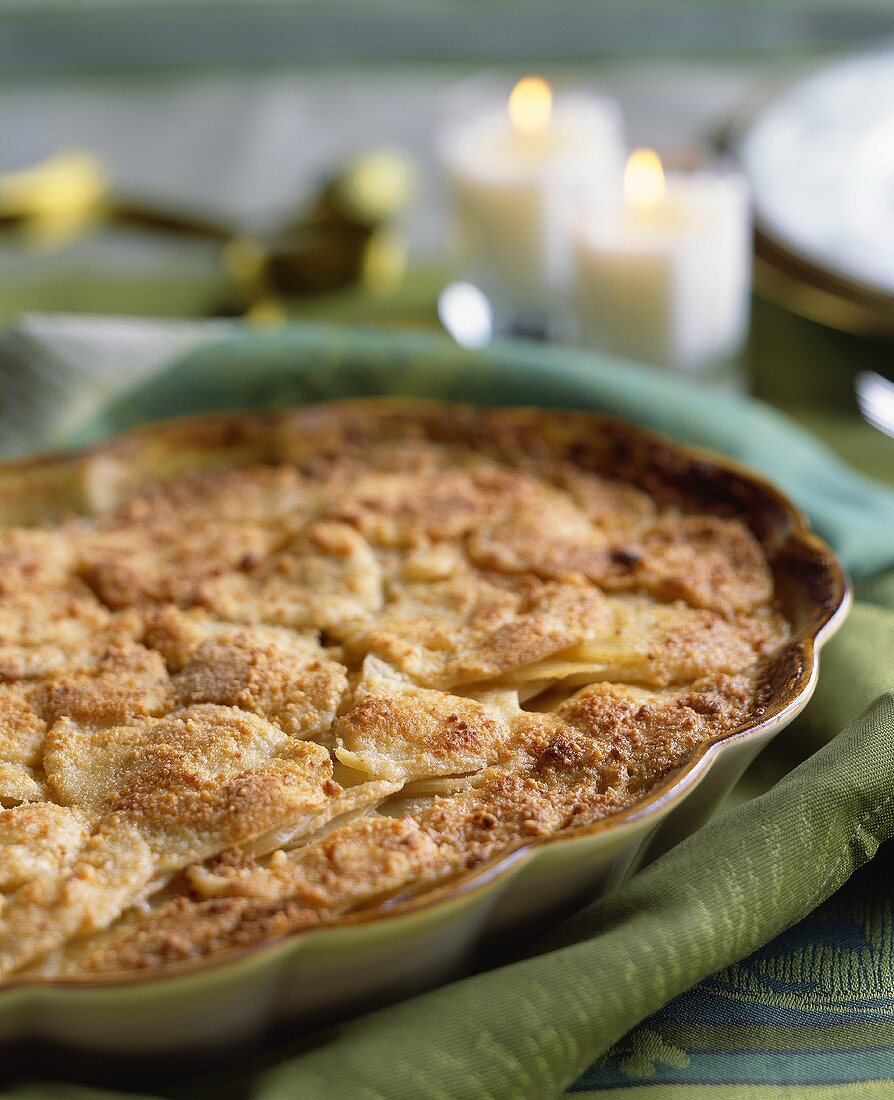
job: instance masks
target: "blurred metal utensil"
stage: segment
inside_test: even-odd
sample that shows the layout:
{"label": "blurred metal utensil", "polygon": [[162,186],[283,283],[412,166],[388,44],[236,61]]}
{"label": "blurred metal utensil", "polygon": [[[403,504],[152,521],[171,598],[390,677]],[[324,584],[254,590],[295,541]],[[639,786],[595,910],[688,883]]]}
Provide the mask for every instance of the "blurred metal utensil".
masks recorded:
{"label": "blurred metal utensil", "polygon": [[0,228],[20,231],[31,244],[46,248],[59,247],[92,229],[105,216],[108,199],[108,182],[99,159],[92,153],[81,151],[59,153],[21,171],[0,174]]}
{"label": "blurred metal utensil", "polygon": [[894,439],[894,384],[874,371],[862,371],[857,374],[855,381],[855,394],[860,411],[867,422]]}
{"label": "blurred metal utensil", "polygon": [[468,348],[482,348],[491,342],[494,332],[493,310],[490,302],[481,290],[472,284],[465,282],[454,282],[444,287],[438,298],[437,308],[440,321],[447,332],[460,346]]}
{"label": "blurred metal utensil", "polygon": [[61,152],[21,172],[0,173],[0,233],[19,234],[33,246],[61,248],[77,238],[111,225],[210,240],[221,245],[221,259],[229,284],[225,297],[212,312],[226,316],[241,316],[266,324],[285,319],[288,300],[359,288],[370,295],[387,296],[399,288],[406,274],[407,248],[398,218],[411,200],[416,184],[415,166],[401,153],[386,149],[370,149],[355,156],[323,180],[309,204],[304,202],[290,218],[263,237],[247,238],[235,226],[216,221],[199,210],[163,208],[151,201],[118,194],[98,157],[89,151]]}

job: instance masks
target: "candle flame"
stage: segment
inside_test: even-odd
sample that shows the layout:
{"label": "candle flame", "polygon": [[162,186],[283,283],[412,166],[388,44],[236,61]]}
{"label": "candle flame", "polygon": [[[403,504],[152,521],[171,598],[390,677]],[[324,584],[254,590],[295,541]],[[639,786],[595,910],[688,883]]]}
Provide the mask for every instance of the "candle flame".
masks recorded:
{"label": "candle flame", "polygon": [[639,211],[652,211],[663,201],[666,191],[664,171],[659,156],[654,150],[646,148],[638,148],[630,155],[624,173],[623,186],[624,198],[631,209]]}
{"label": "candle flame", "polygon": [[527,76],[517,82],[510,95],[508,105],[509,116],[516,131],[522,134],[537,134],[545,132],[550,124],[552,109],[552,91],[548,82],[540,76]]}

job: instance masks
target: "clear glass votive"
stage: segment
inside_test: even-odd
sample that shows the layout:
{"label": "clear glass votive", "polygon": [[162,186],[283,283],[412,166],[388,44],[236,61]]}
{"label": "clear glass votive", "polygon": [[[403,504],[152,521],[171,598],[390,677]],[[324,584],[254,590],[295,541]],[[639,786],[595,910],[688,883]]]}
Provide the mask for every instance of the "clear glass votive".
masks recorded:
{"label": "clear glass votive", "polygon": [[540,336],[555,332],[566,314],[572,274],[572,231],[587,211],[607,210],[617,204],[624,156],[621,115],[617,103],[565,77],[549,80],[538,76],[514,80],[507,76],[483,75],[461,83],[445,96],[436,146],[451,203],[451,242],[463,278],[481,289],[493,305],[495,331]]}
{"label": "clear glass votive", "polygon": [[750,196],[745,177],[725,165],[712,165],[666,172],[653,150],[636,150],[628,160],[621,197],[613,207],[589,211],[573,232],[573,304],[578,342],[606,352],[668,368],[704,375],[722,373],[725,365],[734,363],[746,343],[749,325],[752,266],[752,222]]}

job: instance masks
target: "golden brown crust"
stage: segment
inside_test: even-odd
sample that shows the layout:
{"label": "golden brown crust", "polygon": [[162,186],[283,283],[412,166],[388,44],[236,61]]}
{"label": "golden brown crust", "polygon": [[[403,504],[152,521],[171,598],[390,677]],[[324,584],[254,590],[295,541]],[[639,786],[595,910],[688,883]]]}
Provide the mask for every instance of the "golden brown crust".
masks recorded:
{"label": "golden brown crust", "polygon": [[640,800],[707,742],[761,716],[768,662],[788,640],[789,626],[776,607],[769,557],[732,502],[700,504],[574,415],[386,406],[379,411],[319,407],[252,433],[250,417],[213,429],[196,449],[196,467],[232,445],[235,469],[190,469],[189,455],[150,451],[164,476],[140,487],[135,453],[110,451],[90,464],[85,491],[96,515],[0,531],[0,975],[28,967],[64,974],[155,966],[258,940],[428,889],[516,844],[601,819]]}
{"label": "golden brown crust", "polygon": [[337,707],[348,685],[345,667],[332,659],[318,642],[271,628],[238,629],[229,628],[200,643],[172,679],[171,687],[176,705],[182,707],[200,703],[213,703],[236,707],[264,717],[281,727],[286,734],[298,737],[323,737],[332,725]]}
{"label": "golden brown crust", "polygon": [[24,802],[41,801],[47,796],[41,776],[41,761],[47,724],[32,701],[33,693],[21,685],[0,684],[0,806]]}
{"label": "golden brown crust", "polygon": [[420,778],[476,772],[510,752],[511,736],[508,724],[483,703],[434,690],[421,688],[382,674],[374,657],[365,663],[363,676],[354,695],[352,708],[335,723],[335,755],[343,763],[363,773],[383,778],[403,781]]}
{"label": "golden brown crust", "polygon": [[382,603],[380,564],[366,542],[350,525],[326,521],[312,523],[273,554],[247,554],[241,560],[241,572],[220,570],[204,579],[198,591],[198,601],[218,617],[237,622],[274,624],[299,629],[311,628],[336,631],[353,622],[366,620]]}
{"label": "golden brown crust", "polygon": [[37,704],[48,723],[63,718],[94,724],[114,724],[140,717],[161,715],[172,709],[173,698],[167,668],[160,654],[134,641],[112,642],[86,669],[52,674],[44,680],[36,694]]}
{"label": "golden brown crust", "polygon": [[523,577],[511,588],[493,582],[465,567],[447,579],[396,584],[387,604],[371,624],[345,633],[346,653],[360,655],[372,653],[408,674],[418,683],[433,687],[448,688],[494,678],[599,633],[607,627],[608,617],[604,596],[596,587],[571,579],[564,584]]}
{"label": "golden brown crust", "polygon": [[126,525],[122,521],[109,529],[96,531],[96,538],[85,538],[82,571],[83,577],[106,607],[113,609],[170,603],[188,607],[196,604],[203,587],[225,572],[266,557],[273,545],[273,537],[267,529],[258,524],[210,522],[197,527],[190,524],[179,525],[166,521],[154,526]]}

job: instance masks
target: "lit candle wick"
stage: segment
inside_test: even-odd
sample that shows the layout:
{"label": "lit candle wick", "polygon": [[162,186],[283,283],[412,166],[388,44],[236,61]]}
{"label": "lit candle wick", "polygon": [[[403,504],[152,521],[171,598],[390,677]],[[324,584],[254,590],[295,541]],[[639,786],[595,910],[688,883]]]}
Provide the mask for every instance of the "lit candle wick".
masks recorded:
{"label": "lit candle wick", "polygon": [[664,202],[666,191],[665,177],[660,158],[654,150],[646,148],[638,148],[630,155],[625,169],[623,181],[623,193],[628,209],[635,214],[654,214]]}
{"label": "lit candle wick", "polygon": [[529,76],[519,80],[511,92],[508,103],[509,117],[517,133],[524,135],[536,135],[543,134],[549,129],[552,111],[552,91],[548,82],[539,76]]}

